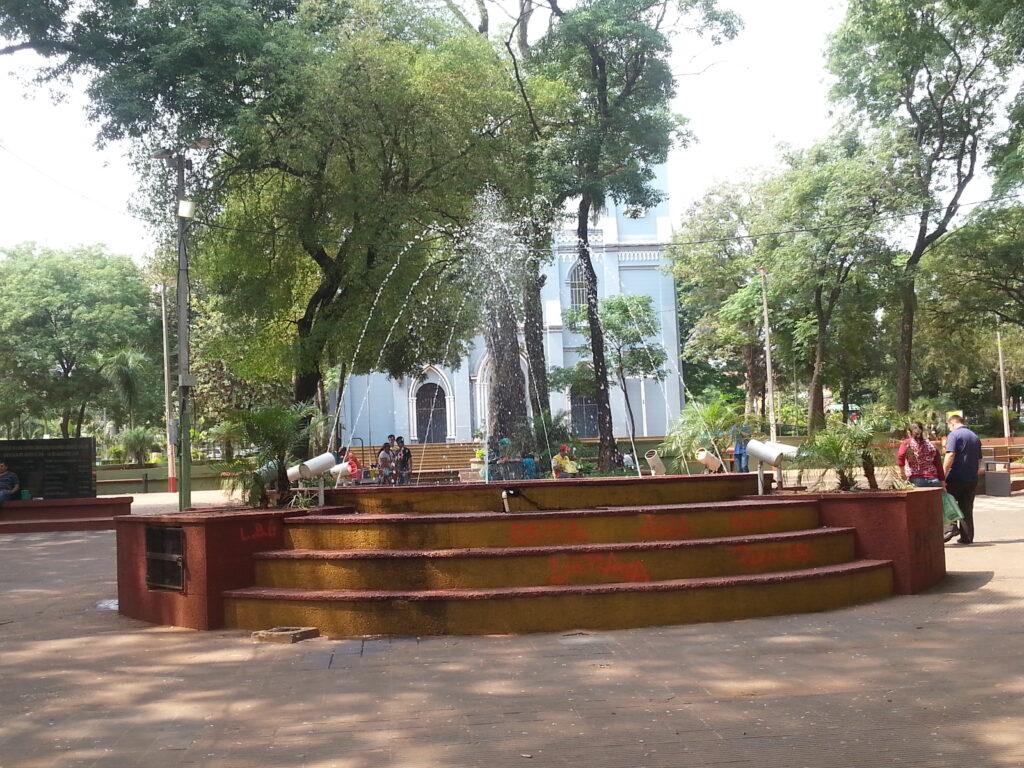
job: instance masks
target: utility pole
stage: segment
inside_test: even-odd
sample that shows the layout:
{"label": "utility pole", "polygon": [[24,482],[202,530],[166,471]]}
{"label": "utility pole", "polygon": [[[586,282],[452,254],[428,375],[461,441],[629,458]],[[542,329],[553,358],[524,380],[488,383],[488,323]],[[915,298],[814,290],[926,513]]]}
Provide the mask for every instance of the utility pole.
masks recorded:
{"label": "utility pole", "polygon": [[190,370],[190,321],[189,317],[190,299],[189,270],[186,238],[189,221],[193,213],[191,202],[185,200],[185,169],[191,167],[191,163],[180,150],[173,154],[176,182],[178,241],[177,245],[178,259],[177,283],[179,390],[180,407],[179,414],[179,443],[180,449],[179,480],[179,509],[183,511],[191,507],[191,434],[190,392],[195,382]]}
{"label": "utility pole", "polygon": [[1004,434],[1008,446],[1012,444],[1012,433],[1010,427],[1006,385],[1004,359],[1000,332],[997,328],[997,343],[999,367],[1001,391],[1001,407],[1003,420]]}
{"label": "utility pole", "polygon": [[761,281],[763,312],[763,324],[766,367],[766,391],[769,409],[770,438],[772,442],[777,442],[777,430],[771,350],[769,311],[767,297],[767,278],[765,269],[761,267],[758,271],[761,277]]}
{"label": "utility pole", "polygon": [[[179,511],[191,508],[191,452],[190,431],[191,427],[190,400],[191,389],[195,386],[195,380],[190,371],[190,328],[189,315],[190,299],[189,270],[186,238],[189,222],[193,215],[193,203],[185,199],[185,172],[193,167],[182,149],[162,149],[151,155],[155,159],[164,160],[168,167],[174,170],[176,175],[177,267],[178,366],[179,409],[178,434],[179,457],[177,478],[179,499]],[[193,148],[209,148],[209,143],[196,144]]]}
{"label": "utility pole", "polygon": [[168,465],[167,472],[167,492],[177,492],[177,482],[173,410],[171,404],[171,382],[170,357],[166,296],[167,286],[161,282],[160,288],[163,341],[164,375],[165,423]]}
{"label": "utility pole", "polygon": [[[768,401],[770,436],[771,443],[777,442],[777,430],[771,350],[769,310],[767,296],[767,276],[766,269],[758,268],[761,278],[761,286],[763,310],[763,319],[765,346],[766,376],[766,393]],[[783,475],[781,466],[776,466],[776,489],[782,488],[783,483]]]}

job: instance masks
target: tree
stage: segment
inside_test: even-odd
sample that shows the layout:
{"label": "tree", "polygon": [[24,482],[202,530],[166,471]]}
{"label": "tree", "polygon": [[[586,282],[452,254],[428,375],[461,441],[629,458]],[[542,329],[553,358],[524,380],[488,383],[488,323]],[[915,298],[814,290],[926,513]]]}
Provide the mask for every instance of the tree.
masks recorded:
{"label": "tree", "polygon": [[[664,379],[667,356],[663,346],[651,340],[660,333],[660,323],[652,307],[651,296],[609,296],[600,302],[599,311],[607,356],[609,376],[622,390],[626,406],[631,441],[635,439],[636,432],[634,416],[627,385],[627,378],[652,378],[659,381]],[[590,341],[590,328],[586,321],[585,309],[566,312],[566,322],[573,330],[581,333]]]}
{"label": "tree", "polygon": [[[559,202],[576,199],[576,228],[579,261],[585,278],[600,440],[599,465],[604,471],[612,466],[615,449],[608,389],[608,373],[599,314],[597,280],[590,253],[589,220],[610,199],[637,210],[649,208],[661,198],[651,185],[654,165],[664,162],[673,140],[684,138],[681,120],[668,109],[676,89],[667,58],[670,48],[663,26],[669,6],[665,0],[585,0],[564,11],[556,0],[547,0],[556,22],[531,52],[531,72],[561,84],[576,97],[565,120],[544,135],[544,149],[554,197]],[[738,30],[735,16],[717,11],[711,0],[685,0],[676,6],[683,12],[697,11],[703,28],[731,38]]]}
{"label": "tree", "polygon": [[512,222],[508,207],[497,189],[487,188],[478,196],[476,215],[467,232],[467,246],[482,282],[473,297],[483,304],[483,333],[492,364],[492,373],[488,389],[488,433],[505,439],[517,434],[528,425],[526,384],[521,367],[521,349],[518,336],[519,318],[523,313],[521,283],[524,277],[522,266],[527,259],[516,225]]}
{"label": "tree", "polygon": [[1004,322],[1024,328],[1024,206],[1011,206],[979,210],[935,251],[934,268],[941,281],[939,288],[947,303],[957,307],[957,317],[988,314]]}
{"label": "tree", "polygon": [[721,359],[727,369],[741,371],[745,393],[745,413],[756,413],[756,401],[764,386],[765,371],[761,327],[761,304],[760,281],[756,279],[757,259],[754,221],[761,215],[758,206],[760,197],[751,186],[723,183],[711,189],[684,214],[682,228],[667,251],[676,282],[680,314],[690,319],[681,337],[687,339],[683,352],[689,360]]}
{"label": "tree", "polygon": [[148,454],[161,443],[161,435],[151,427],[133,427],[120,433],[119,442],[126,456],[132,459],[136,466],[143,467],[147,462]]}
{"label": "tree", "polygon": [[[343,355],[350,374],[382,369],[392,375],[416,374],[426,362],[455,362],[477,321],[464,302],[473,274],[468,261],[450,248],[453,236],[470,216],[474,195],[485,180],[498,147],[497,136],[507,119],[501,103],[502,76],[485,40],[448,28],[442,20],[404,5],[400,19],[389,22],[385,6],[374,9],[363,24],[283,32],[291,61],[282,61],[281,89],[252,104],[231,128],[231,148],[220,161],[225,202],[213,230],[206,235],[198,265],[221,313],[237,327],[272,340],[280,359],[291,359],[295,370],[294,400],[311,401],[321,380],[321,365]],[[429,302],[432,323],[421,323],[418,316]]]}
{"label": "tree", "polygon": [[910,189],[919,201],[920,213],[915,220],[915,233],[901,274],[901,315],[896,384],[896,408],[904,412],[909,407],[916,303],[915,279],[921,258],[946,235],[961,206],[962,196],[975,175],[985,144],[994,136],[994,121],[1013,61],[999,39],[983,5],[946,0],[850,0],[843,25],[832,40],[828,64],[839,80],[833,90],[835,98],[845,101],[877,127],[888,130],[901,139],[904,148],[900,157],[913,178]]}
{"label": "tree", "polygon": [[62,436],[81,435],[87,407],[98,400],[109,387],[104,376],[108,351],[135,346],[144,347],[155,338],[153,318],[149,317],[149,291],[136,266],[126,257],[111,255],[101,247],[84,247],[62,252],[27,244],[0,251],[0,331],[8,351],[8,363],[0,375],[16,391],[30,392],[44,410],[59,415]]}
{"label": "tree", "polygon": [[[0,11],[3,28],[51,59],[43,80],[80,72],[88,74],[93,116],[101,123],[101,138],[137,137],[144,151],[160,146],[187,147],[200,138],[212,139],[216,148],[189,181],[204,213],[192,235],[197,272],[214,304],[264,357],[274,355],[294,370],[294,400],[309,401],[320,387],[322,366],[353,347],[341,334],[358,336],[349,372],[381,369],[394,375],[416,371],[423,363],[455,361],[476,324],[472,313],[459,314],[469,269],[451,248],[451,236],[468,217],[473,197],[493,167],[500,135],[517,101],[487,41],[456,28],[448,14],[401,0],[381,0],[352,6],[273,0],[180,0],[138,5],[96,0],[75,8],[54,3],[46,24],[21,6]],[[437,323],[420,326],[412,316],[392,326],[396,314],[431,299]],[[152,173],[150,197],[156,206],[167,197],[167,181]]]}
{"label": "tree", "polygon": [[823,388],[833,321],[847,286],[866,265],[891,261],[894,256],[879,233],[887,221],[879,215],[898,208],[903,194],[885,142],[865,146],[856,136],[846,133],[803,152],[793,152],[787,159],[789,169],[769,183],[764,190],[770,231],[778,233],[763,237],[760,245],[773,267],[773,290],[797,299],[795,311],[805,313],[813,350],[808,421],[811,431],[825,424]]}
{"label": "tree", "polygon": [[127,410],[129,427],[134,427],[135,414],[141,397],[142,373],[147,367],[148,360],[140,350],[127,348],[119,350],[108,357],[103,364],[105,375],[118,398]]}

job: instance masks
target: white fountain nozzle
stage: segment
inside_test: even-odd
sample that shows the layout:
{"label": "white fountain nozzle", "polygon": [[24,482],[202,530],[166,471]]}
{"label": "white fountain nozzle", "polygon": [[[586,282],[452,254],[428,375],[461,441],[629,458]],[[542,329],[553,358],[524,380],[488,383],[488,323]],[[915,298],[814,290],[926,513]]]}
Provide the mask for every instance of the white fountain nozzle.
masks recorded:
{"label": "white fountain nozzle", "polygon": [[780,466],[783,461],[791,460],[797,455],[798,447],[776,442],[763,442],[752,438],[747,444],[746,450],[748,455],[762,462],[775,466]]}

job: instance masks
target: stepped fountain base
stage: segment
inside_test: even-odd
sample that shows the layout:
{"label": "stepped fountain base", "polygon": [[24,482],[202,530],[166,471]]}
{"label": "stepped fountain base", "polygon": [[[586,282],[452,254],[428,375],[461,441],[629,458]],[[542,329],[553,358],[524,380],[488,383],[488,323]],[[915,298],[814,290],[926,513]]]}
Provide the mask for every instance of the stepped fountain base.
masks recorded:
{"label": "stepped fountain base", "polygon": [[[283,626],[317,627],[326,636],[476,634],[616,628],[722,620],[830,609],[928,588],[944,576],[940,493],[929,489],[873,494],[752,496],[753,474],[528,482],[466,486],[342,489],[329,495],[333,507],[302,511],[217,511],[118,520],[118,579],[120,613],[144,621],[203,629],[229,627],[256,631]],[[181,572],[160,585],[161,557],[179,557],[152,551],[165,529],[179,530]]]}

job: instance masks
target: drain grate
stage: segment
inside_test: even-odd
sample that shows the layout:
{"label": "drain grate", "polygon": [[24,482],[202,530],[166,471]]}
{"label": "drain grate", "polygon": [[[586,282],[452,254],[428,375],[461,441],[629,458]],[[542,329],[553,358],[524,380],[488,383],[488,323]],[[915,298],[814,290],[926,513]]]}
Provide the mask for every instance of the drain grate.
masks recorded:
{"label": "drain grate", "polygon": [[315,627],[277,627],[269,629],[257,631],[252,633],[252,640],[256,642],[269,642],[289,644],[319,637],[319,630]]}

